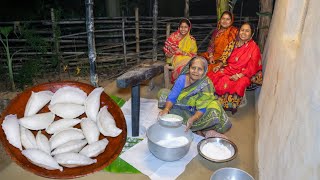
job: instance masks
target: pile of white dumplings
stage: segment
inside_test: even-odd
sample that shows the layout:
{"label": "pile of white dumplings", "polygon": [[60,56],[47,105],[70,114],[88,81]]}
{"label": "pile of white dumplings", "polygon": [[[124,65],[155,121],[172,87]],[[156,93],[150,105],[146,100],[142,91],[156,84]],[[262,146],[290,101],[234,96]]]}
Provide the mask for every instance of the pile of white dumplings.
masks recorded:
{"label": "pile of white dumplings", "polygon": [[[59,89],[54,93],[47,91],[33,92],[29,99],[25,108],[24,117],[18,119],[16,114],[7,115],[2,123],[2,127],[10,144],[21,150],[23,155],[32,163],[43,168],[50,170],[58,170],[63,171],[63,167],[69,167],[69,168],[89,165],[98,162],[93,158],[104,152],[109,142],[106,138],[99,140],[100,133],[105,136],[116,137],[123,131],[116,127],[115,121],[113,117],[109,112],[107,106],[100,107],[100,97],[104,89],[100,87],[93,90],[89,95],[77,87],[66,86]],[[48,104],[49,112],[37,113]],[[42,132],[44,129],[51,137],[48,139]],[[78,119],[84,112],[87,118]],[[80,123],[81,129],[73,127]],[[36,137],[31,131],[38,131]],[[60,119],[53,121],[57,115]]]}

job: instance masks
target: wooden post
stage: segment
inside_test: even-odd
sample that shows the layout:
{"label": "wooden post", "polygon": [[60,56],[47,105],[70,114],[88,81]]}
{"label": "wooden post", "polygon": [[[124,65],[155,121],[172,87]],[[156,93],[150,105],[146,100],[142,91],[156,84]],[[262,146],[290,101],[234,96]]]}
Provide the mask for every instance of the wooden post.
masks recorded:
{"label": "wooden post", "polygon": [[166,37],[167,39],[170,35],[171,28],[171,24],[169,23],[167,23],[166,26]]}
{"label": "wooden post", "polygon": [[241,5],[240,16],[240,27],[242,23],[242,19],[243,9],[243,1],[241,1]]}
{"label": "wooden post", "polygon": [[136,48],[137,60],[137,64],[141,63],[140,62],[140,48],[139,39],[140,41],[139,32],[139,8],[135,8],[135,25],[136,29],[135,33],[136,39]]}
{"label": "wooden post", "polygon": [[90,66],[90,79],[91,83],[93,86],[98,87],[98,76],[96,72],[96,51],[95,46],[94,29],[94,25],[93,6],[93,0],[86,0],[86,26],[88,45],[88,55]]}
{"label": "wooden post", "polygon": [[185,0],[185,6],[184,13],[184,17],[189,18],[189,0]]}
{"label": "wooden post", "polygon": [[156,0],[154,0],[153,13],[153,53],[152,57],[153,57],[152,59],[154,62],[157,61],[157,42],[158,44],[157,39],[157,24],[158,8],[158,1]]}
{"label": "wooden post", "polygon": [[[164,67],[164,81],[165,85],[164,87],[168,89],[169,89],[170,83],[170,73],[168,72],[172,70],[169,64],[166,64]],[[171,27],[170,23],[167,23],[166,26],[166,37],[167,39],[170,35],[170,31]]]}
{"label": "wooden post", "polygon": [[126,45],[125,30],[125,18],[123,15],[122,22],[122,32],[123,44],[123,48],[124,60],[125,62],[124,63],[126,67],[127,65],[127,58]]}
{"label": "wooden post", "polygon": [[[270,24],[272,16],[272,11],[274,0],[260,0],[261,7],[260,12],[260,14],[267,14],[265,15],[260,15],[259,18],[258,28],[259,32],[258,36],[259,41],[259,45],[261,52],[263,52],[269,29]],[[269,14],[271,15],[266,15]]]}
{"label": "wooden post", "polygon": [[51,14],[52,28],[52,32],[54,47],[54,51],[55,57],[59,62],[58,71],[59,69],[59,75],[60,79],[62,78],[61,75],[61,66],[60,62],[61,64],[60,57],[60,50],[59,37],[56,36],[58,36],[57,33],[58,30],[57,23],[55,15],[55,12],[53,8],[51,8]]}

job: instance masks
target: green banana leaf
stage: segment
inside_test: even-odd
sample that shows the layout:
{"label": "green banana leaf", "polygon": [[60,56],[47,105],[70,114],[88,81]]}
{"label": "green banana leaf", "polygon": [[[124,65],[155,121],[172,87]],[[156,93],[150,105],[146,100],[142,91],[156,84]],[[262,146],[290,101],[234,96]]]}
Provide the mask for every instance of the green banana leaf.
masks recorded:
{"label": "green banana leaf", "polygon": [[112,98],[110,99],[113,99],[117,105],[121,108],[125,103],[126,101],[123,99],[119,97],[112,95],[108,95]]}
{"label": "green banana leaf", "polygon": [[[117,159],[113,161],[110,165],[104,168],[104,171],[108,172],[117,173],[131,173],[133,174],[142,173],[139,171],[128,163],[120,158],[121,157],[117,157]],[[132,147],[139,142],[143,140],[144,139],[139,138],[127,137],[127,139],[123,149],[121,153],[125,152],[127,150]],[[121,107],[125,104],[125,100],[123,100],[123,99],[113,95],[110,95],[111,98],[116,102],[119,107]]]}
{"label": "green banana leaf", "polygon": [[[142,173],[139,171],[128,163],[120,158],[121,157],[117,157],[117,159],[113,161],[110,165],[104,168],[104,171],[115,173],[131,173],[133,174]],[[139,138],[127,137],[127,139],[124,147],[121,153],[125,152],[127,150],[135,145],[139,142],[143,140],[144,139]]]}

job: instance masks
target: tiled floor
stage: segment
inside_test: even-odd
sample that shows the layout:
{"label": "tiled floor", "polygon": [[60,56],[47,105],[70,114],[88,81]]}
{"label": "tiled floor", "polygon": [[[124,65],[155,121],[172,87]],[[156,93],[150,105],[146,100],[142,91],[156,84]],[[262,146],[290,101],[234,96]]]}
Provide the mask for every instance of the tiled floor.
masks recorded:
{"label": "tiled floor", "polygon": [[[232,120],[233,126],[226,134],[238,147],[238,156],[232,161],[225,163],[215,163],[209,162],[198,155],[188,164],[185,171],[177,178],[182,180],[209,179],[212,173],[216,170],[223,167],[236,167],[246,171],[254,176],[254,167],[255,163],[254,158],[254,146],[255,124],[254,117],[255,119],[254,100],[254,92],[247,92],[248,104],[244,107],[239,109],[237,113],[234,115],[229,114]],[[15,179],[32,180],[44,179],[25,170],[10,160],[8,156],[3,151],[2,146],[0,149],[0,180],[11,180]],[[105,179],[113,179],[122,180],[126,179],[134,180],[149,179],[148,177],[142,174],[116,174],[101,171],[78,179],[96,180]],[[148,86],[141,86],[141,96],[147,98],[155,98],[158,90],[157,83],[162,83],[161,79],[155,81],[155,88],[150,91]],[[126,99],[130,96],[130,89],[115,92],[115,83],[108,83],[105,87],[107,93],[115,94]],[[110,88],[106,88],[106,86],[110,86]]]}

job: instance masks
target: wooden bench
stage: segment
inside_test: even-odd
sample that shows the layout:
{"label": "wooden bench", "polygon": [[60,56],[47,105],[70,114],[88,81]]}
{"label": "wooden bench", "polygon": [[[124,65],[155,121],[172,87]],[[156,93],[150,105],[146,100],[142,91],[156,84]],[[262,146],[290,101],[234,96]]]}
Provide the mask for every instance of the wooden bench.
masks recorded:
{"label": "wooden bench", "polygon": [[139,66],[133,68],[119,77],[117,79],[117,87],[120,88],[124,88],[131,87],[131,94],[132,102],[131,106],[132,110],[132,136],[139,136],[139,126],[140,104],[140,83],[146,80],[149,80],[158,75],[162,73],[163,73],[165,63],[160,61],[155,61],[157,62],[152,62],[140,64]]}

